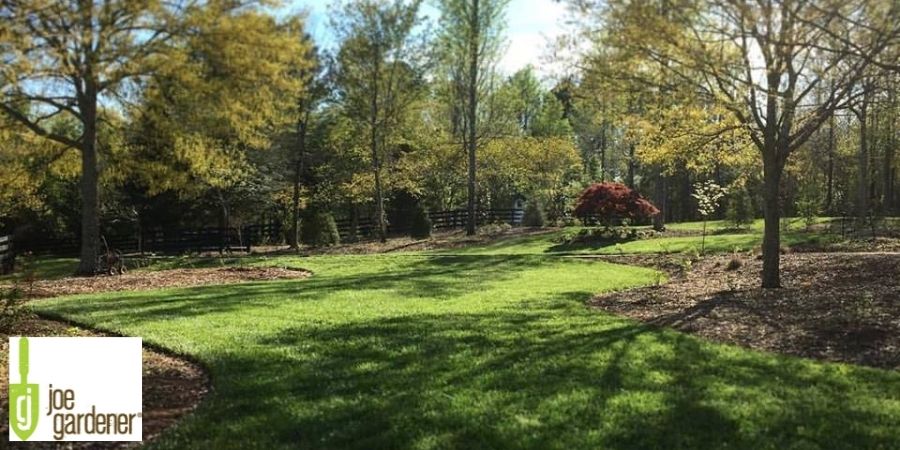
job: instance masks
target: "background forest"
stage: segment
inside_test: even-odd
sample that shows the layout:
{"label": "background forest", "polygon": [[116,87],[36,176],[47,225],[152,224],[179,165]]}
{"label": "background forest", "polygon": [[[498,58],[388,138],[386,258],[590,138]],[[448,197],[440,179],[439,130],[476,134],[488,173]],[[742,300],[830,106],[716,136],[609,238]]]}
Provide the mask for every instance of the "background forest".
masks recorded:
{"label": "background forest", "polygon": [[[81,243],[82,271],[88,271],[100,247],[97,236],[133,236],[152,230],[192,227],[232,227],[277,222],[284,232],[269,239],[293,245],[324,242],[296,224],[371,223],[348,238],[385,238],[393,226],[432,211],[540,208],[551,226],[573,225],[572,209],[578,194],[595,181],[618,181],[646,195],[662,211],[656,223],[700,219],[692,185],[712,180],[728,192],[714,215],[740,226],[763,214],[766,204],[766,172],[779,165],[777,208],[784,216],[851,215],[866,219],[900,213],[898,186],[898,38],[896,1],[776,2],[760,6],[716,0],[607,1],[568,0],[568,34],[541,50],[561,71],[546,78],[529,66],[510,74],[498,70],[497,59],[506,50],[505,13],[515,0],[436,0],[439,17],[426,17],[421,0],[350,0],[334,4],[328,16],[338,44],[327,50],[305,30],[305,15],[289,16],[274,4],[233,0],[187,1],[44,2],[23,0],[0,2],[0,234],[13,233],[19,240],[60,239]],[[767,159],[769,140],[781,142],[774,124],[785,129],[783,156]],[[756,107],[773,115],[755,117]],[[716,34],[731,36],[725,46]]]}

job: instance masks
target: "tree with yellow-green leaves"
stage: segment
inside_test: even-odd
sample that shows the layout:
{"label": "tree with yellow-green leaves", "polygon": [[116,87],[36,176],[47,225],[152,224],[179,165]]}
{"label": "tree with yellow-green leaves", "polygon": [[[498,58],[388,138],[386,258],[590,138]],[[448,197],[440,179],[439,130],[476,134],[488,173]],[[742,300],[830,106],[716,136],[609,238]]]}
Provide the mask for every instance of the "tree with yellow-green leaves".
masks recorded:
{"label": "tree with yellow-green leaves", "polygon": [[346,115],[354,121],[362,135],[366,135],[371,164],[371,171],[374,188],[375,220],[379,239],[385,242],[387,235],[385,204],[384,166],[389,147],[411,104],[425,94],[424,71],[427,64],[426,35],[418,32],[420,0],[385,2],[370,0],[353,0],[341,4],[336,11],[332,25],[338,32],[341,42],[337,57],[336,80],[339,100]]}
{"label": "tree with yellow-green leaves", "polygon": [[[900,38],[900,12],[895,3],[871,0],[847,3],[834,0],[788,0],[773,2],[750,2],[730,0],[656,0],[639,2],[611,1],[602,8],[582,8],[595,11],[606,37],[601,42],[627,57],[634,65],[628,78],[663,96],[685,91],[707,104],[723,108],[744,130],[758,152],[764,177],[763,202],[765,220],[762,287],[772,289],[780,286],[780,249],[781,183],[788,158],[809,140],[836,110],[845,108],[861,95],[858,85],[872,67],[881,70],[894,65],[886,51]],[[817,91],[825,93],[815,101]],[[576,7],[583,3],[571,0]]]}
{"label": "tree with yellow-green leaves", "polygon": [[[68,148],[76,149],[81,155],[81,255],[78,273],[93,274],[96,269],[99,243],[99,203],[98,126],[102,118],[101,104],[127,101],[140,81],[168,62],[163,56],[168,52],[173,39],[185,30],[183,17],[192,15],[199,6],[196,2],[187,0],[170,2],[151,0],[139,2],[120,0],[59,1],[53,0],[9,0],[0,5],[0,103],[0,111],[33,133]],[[48,125],[59,116],[72,117],[79,125],[74,136],[58,133]]]}
{"label": "tree with yellow-green leaves", "polygon": [[490,89],[495,77],[495,67],[502,49],[505,24],[505,12],[510,0],[440,0],[438,4],[441,14],[441,31],[439,39],[444,68],[452,86],[449,98],[456,112],[452,128],[463,145],[467,155],[467,236],[476,234],[477,180],[477,154],[479,146],[485,141],[491,126],[491,115],[483,100],[491,94]]}
{"label": "tree with yellow-green leaves", "polygon": [[238,10],[222,14],[208,14],[193,19],[201,31],[183,37],[169,50],[170,65],[157,71],[148,81],[141,104],[131,111],[135,128],[130,141],[135,153],[132,172],[151,193],[174,191],[187,196],[208,190],[212,191],[222,210],[223,224],[227,227],[230,222],[229,193],[240,186],[246,186],[262,176],[253,163],[251,152],[268,150],[279,131],[298,123],[300,112],[297,100],[309,80],[300,74],[312,68],[309,41],[303,37],[302,23],[296,17],[280,22],[271,16],[252,10]]}
{"label": "tree with yellow-green leaves", "polygon": [[5,117],[0,117],[0,165],[3,169],[3,175],[0,179],[0,217],[8,217],[18,210],[25,209],[37,209],[41,203],[37,192],[42,176],[41,169],[35,166],[48,166],[59,159],[64,150],[52,142],[43,140],[24,129],[16,123]]}
{"label": "tree with yellow-green leaves", "polygon": [[[221,191],[233,184],[242,171],[244,149],[266,147],[271,129],[293,118],[296,106],[286,104],[299,88],[300,82],[291,71],[305,63],[299,20],[281,24],[254,9],[256,2],[179,0],[174,2],[103,0],[78,1],[10,0],[0,6],[0,112],[33,134],[80,154],[81,230],[81,255],[78,273],[94,274],[99,252],[100,171],[111,154],[100,146],[100,122],[114,122],[110,114],[128,113],[133,129],[153,132],[130,142],[130,146],[164,148],[172,158],[140,159],[118,158],[128,168],[115,168],[137,174],[156,190],[190,187],[199,181]],[[51,125],[62,118],[77,124],[72,133],[61,133]],[[188,170],[173,171],[172,166]]]}
{"label": "tree with yellow-green leaves", "polygon": [[[0,8],[0,88],[0,110],[33,133],[69,148],[77,149],[81,155],[81,256],[78,273],[91,275],[96,271],[99,241],[99,207],[98,124],[101,119],[101,102],[113,102],[126,98],[139,81],[161,66],[172,39],[182,31],[181,15],[188,14],[196,7],[192,2],[132,1],[64,1],[23,0],[3,2]],[[73,117],[80,127],[75,136],[60,134],[47,125],[58,116]]]}

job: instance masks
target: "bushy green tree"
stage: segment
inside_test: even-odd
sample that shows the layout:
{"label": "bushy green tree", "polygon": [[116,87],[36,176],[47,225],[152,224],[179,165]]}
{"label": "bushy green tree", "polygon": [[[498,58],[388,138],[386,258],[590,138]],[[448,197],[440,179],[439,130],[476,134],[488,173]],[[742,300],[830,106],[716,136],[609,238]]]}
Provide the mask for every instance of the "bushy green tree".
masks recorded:
{"label": "bushy green tree", "polygon": [[344,113],[351,118],[359,131],[359,135],[364,136],[369,150],[374,191],[376,230],[380,241],[386,240],[384,164],[388,161],[388,148],[401,124],[408,107],[423,95],[426,48],[423,46],[425,37],[418,32],[420,0],[385,2],[370,0],[351,0],[342,4],[333,20],[333,26],[338,32],[341,42],[337,57],[336,82],[340,91],[338,97],[344,108]]}
{"label": "bushy green tree", "polygon": [[523,225],[527,227],[540,228],[545,226],[546,219],[544,211],[539,201],[532,199],[527,202],[523,218]]}
{"label": "bushy green tree", "polygon": [[315,208],[308,208],[304,213],[301,222],[301,240],[304,244],[316,247],[336,245],[340,243],[340,235],[333,216],[328,212]]}
{"label": "bushy green tree", "polygon": [[429,238],[432,233],[432,222],[426,209],[418,202],[413,209],[410,219],[410,236],[417,239],[422,239]]}

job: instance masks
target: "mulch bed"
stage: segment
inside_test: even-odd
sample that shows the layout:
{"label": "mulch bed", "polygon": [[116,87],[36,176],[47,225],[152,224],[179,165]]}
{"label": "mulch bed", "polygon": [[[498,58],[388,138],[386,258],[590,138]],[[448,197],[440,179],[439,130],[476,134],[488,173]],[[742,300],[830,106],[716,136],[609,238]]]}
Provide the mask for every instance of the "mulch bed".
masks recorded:
{"label": "mulch bed", "polygon": [[[143,354],[143,407],[142,418],[144,443],[152,440],[167,428],[173,425],[181,418],[195,409],[208,391],[209,378],[200,366],[176,357],[145,348]],[[9,336],[102,336],[102,334],[75,327],[59,322],[33,318],[24,321],[7,335],[0,333],[0,366],[7,367]],[[63,443],[41,442],[18,443],[7,442],[8,430],[8,392],[4,388],[0,392],[0,439],[12,449],[118,449],[138,446],[142,443],[114,442],[107,443],[97,442],[67,442]],[[8,380],[7,370],[3,369],[0,373],[0,385],[7,386]]]}
{"label": "mulch bed", "polygon": [[838,361],[889,369],[900,370],[900,253],[795,253],[782,256],[782,289],[766,290],[758,288],[762,262],[753,256],[740,258],[740,267],[735,270],[725,270],[734,256],[709,257],[693,263],[689,271],[666,256],[603,258],[611,261],[656,267],[668,271],[674,277],[666,284],[599,296],[591,301],[592,305],[612,313],[630,317],[653,324],[696,334],[714,340],[757,349],[828,361]]}
{"label": "mulch bed", "polygon": [[304,278],[312,274],[306,270],[269,267],[220,267],[222,268],[184,269],[174,269],[170,270],[129,272],[123,275],[87,277],[73,277],[55,280],[39,280],[29,287],[24,287],[26,296],[30,298],[40,298],[89,293],[123,291],[135,291],[175,287],[184,287],[257,281]]}

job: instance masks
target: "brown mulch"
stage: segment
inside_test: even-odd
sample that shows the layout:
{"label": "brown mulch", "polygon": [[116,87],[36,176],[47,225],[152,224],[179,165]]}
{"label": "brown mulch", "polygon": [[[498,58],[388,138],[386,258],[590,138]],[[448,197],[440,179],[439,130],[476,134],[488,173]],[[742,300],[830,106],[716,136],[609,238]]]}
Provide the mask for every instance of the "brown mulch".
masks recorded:
{"label": "brown mulch", "polygon": [[593,306],[653,324],[689,332],[714,340],[757,349],[829,361],[845,362],[889,369],[900,370],[900,253],[798,253],[782,255],[782,289],[766,290],[758,288],[762,262],[754,257],[739,257],[741,265],[735,270],[725,269],[734,256],[710,257],[696,262],[685,272],[684,265],[671,261],[674,257],[611,257],[606,260],[662,268],[674,277],[666,284],[599,296],[591,301]]}
{"label": "brown mulch", "polygon": [[[143,443],[153,440],[163,431],[174,424],[184,416],[194,410],[208,392],[209,378],[200,366],[182,359],[145,348],[143,354],[143,409],[142,413],[143,435]],[[0,335],[0,366],[7,367],[8,350],[8,336],[102,336],[102,334],[75,327],[59,322],[34,318],[25,320],[8,335]],[[118,449],[138,446],[142,443],[114,442],[105,443],[97,442],[73,442],[59,443],[45,442],[15,443],[9,442],[9,448],[34,449]],[[8,433],[8,392],[3,388],[0,392],[0,435],[5,445]],[[0,370],[0,385],[6,386],[8,382],[8,374],[6,370]]]}
{"label": "brown mulch", "polygon": [[75,277],[53,280],[38,280],[27,290],[26,295],[33,298],[41,298],[88,293],[122,291],[134,291],[174,287],[185,287],[218,284],[226,284],[253,281],[264,281],[284,279],[306,278],[312,274],[306,270],[271,267],[222,267],[218,268],[200,268],[129,272],[123,275],[88,277]]}

